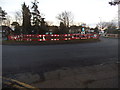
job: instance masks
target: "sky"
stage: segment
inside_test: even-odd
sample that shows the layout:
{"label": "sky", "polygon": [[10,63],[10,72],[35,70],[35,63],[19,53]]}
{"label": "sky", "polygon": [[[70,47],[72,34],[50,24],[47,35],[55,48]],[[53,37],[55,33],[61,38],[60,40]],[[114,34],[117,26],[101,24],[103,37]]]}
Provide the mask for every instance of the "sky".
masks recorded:
{"label": "sky", "polygon": [[[118,9],[118,6],[111,6],[107,3],[112,0],[36,0],[40,3],[38,4],[39,10],[43,15],[45,19],[45,21],[53,22],[54,25],[59,25],[59,22],[56,17],[58,14],[64,11],[69,11],[73,14],[74,18],[73,17],[74,24],[80,23],[82,22],[87,24],[88,26],[95,27],[98,22],[104,21],[108,22],[113,20],[116,21]],[[16,11],[20,11],[21,10],[21,6],[23,3],[24,2],[31,7],[32,6],[32,2],[35,0],[0,0],[0,6],[1,6],[3,10],[5,10],[8,14],[9,15],[13,17]]]}

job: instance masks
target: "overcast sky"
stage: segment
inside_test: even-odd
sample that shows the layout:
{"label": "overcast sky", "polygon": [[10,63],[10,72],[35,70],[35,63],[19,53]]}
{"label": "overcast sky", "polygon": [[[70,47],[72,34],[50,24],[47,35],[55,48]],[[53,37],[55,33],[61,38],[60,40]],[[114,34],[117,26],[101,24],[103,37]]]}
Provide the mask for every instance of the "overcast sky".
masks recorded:
{"label": "overcast sky", "polygon": [[[57,14],[61,13],[61,12],[66,10],[67,11],[73,12],[72,13],[74,17],[74,22],[76,23],[83,22],[92,27],[96,25],[96,24],[101,21],[99,20],[104,21],[110,21],[116,18],[117,18],[117,14],[118,8],[117,6],[111,6],[107,3],[112,0],[38,0],[39,2],[38,6],[41,13],[45,15],[45,17],[44,15],[46,21],[50,21],[54,23],[52,24],[57,24],[57,26],[59,22],[58,21],[56,18]],[[14,16],[14,13],[17,11],[21,10],[21,6],[23,3],[24,2],[31,7],[32,6],[31,2],[35,0],[0,0],[0,5],[4,11],[5,10],[10,16]]]}

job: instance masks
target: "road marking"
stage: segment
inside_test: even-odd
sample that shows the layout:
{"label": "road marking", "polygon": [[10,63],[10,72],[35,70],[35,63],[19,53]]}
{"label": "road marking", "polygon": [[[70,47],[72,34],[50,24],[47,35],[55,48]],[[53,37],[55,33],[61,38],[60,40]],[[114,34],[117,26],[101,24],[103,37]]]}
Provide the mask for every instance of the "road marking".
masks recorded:
{"label": "road marking", "polygon": [[29,88],[30,89],[41,90],[37,88],[27,84],[19,81],[17,80],[12,79],[4,77],[1,77],[0,75],[0,79],[7,80],[4,82],[2,82],[8,85],[13,85],[13,87],[18,88],[27,88],[25,89]]}

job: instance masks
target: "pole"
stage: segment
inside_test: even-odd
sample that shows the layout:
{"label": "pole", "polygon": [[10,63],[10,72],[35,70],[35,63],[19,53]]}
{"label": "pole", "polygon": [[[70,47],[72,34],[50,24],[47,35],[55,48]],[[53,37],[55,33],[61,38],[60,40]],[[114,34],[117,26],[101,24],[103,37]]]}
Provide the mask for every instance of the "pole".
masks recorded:
{"label": "pole", "polygon": [[108,3],[111,5],[115,5],[113,6],[118,5],[118,27],[120,30],[120,0],[113,0],[115,1],[110,0],[112,1]]}
{"label": "pole", "polygon": [[120,4],[118,4],[118,27],[120,30]]}

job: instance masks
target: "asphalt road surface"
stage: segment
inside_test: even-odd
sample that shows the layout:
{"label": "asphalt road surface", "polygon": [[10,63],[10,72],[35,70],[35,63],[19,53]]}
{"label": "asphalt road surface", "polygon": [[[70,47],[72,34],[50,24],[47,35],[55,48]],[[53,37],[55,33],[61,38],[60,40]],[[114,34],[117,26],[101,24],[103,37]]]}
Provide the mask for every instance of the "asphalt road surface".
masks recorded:
{"label": "asphalt road surface", "polygon": [[101,36],[101,40],[100,42],[88,43],[70,44],[52,45],[13,45],[3,45],[2,48],[3,49],[2,54],[2,63],[3,75],[8,75],[17,73],[32,72],[39,73],[48,71],[53,70],[64,67],[71,67],[80,66],[93,65],[98,64],[105,63],[113,61],[117,61],[118,55],[118,39],[102,38]]}

